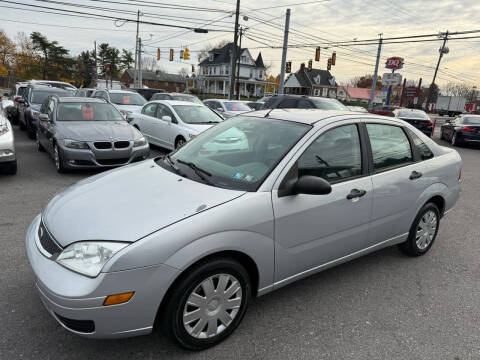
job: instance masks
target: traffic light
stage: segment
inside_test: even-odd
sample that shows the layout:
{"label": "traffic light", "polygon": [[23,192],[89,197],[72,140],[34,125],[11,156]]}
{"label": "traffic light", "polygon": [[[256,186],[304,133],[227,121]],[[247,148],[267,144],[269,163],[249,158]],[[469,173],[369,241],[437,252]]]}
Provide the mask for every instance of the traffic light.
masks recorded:
{"label": "traffic light", "polygon": [[311,59],[308,61],[308,70],[311,71],[312,71],[313,67],[313,63]]}
{"label": "traffic light", "polygon": [[184,50],[180,50],[180,59],[184,59]]}
{"label": "traffic light", "polygon": [[195,73],[195,67],[193,64],[191,68],[192,68],[192,73]]}
{"label": "traffic light", "polygon": [[335,50],[332,54],[331,61],[331,65],[335,66],[336,62],[336,53]]}
{"label": "traffic light", "polygon": [[185,48],[183,56],[184,61],[185,60],[190,60],[190,56],[189,49],[187,48]]}
{"label": "traffic light", "polygon": [[170,49],[169,54],[169,61],[173,61],[174,59],[174,50],[172,49]]}
{"label": "traffic light", "polygon": [[287,61],[289,62],[286,62],[286,66],[285,71],[287,73],[291,73],[291,61]]}
{"label": "traffic light", "polygon": [[157,48],[157,61],[159,61],[161,56],[161,53],[160,48]]}
{"label": "traffic light", "polygon": [[320,47],[317,47],[315,53],[315,61],[317,61],[317,63],[320,59]]}
{"label": "traffic light", "polygon": [[332,60],[330,57],[328,60],[327,66],[327,70],[331,70]]}

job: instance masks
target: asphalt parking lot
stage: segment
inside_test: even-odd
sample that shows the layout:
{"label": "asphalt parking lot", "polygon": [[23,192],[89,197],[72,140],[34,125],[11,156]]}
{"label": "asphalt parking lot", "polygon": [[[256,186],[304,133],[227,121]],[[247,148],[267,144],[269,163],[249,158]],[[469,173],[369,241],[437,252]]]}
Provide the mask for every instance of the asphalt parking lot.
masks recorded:
{"label": "asphalt parking lot", "polygon": [[[67,332],[46,312],[35,290],[34,277],[25,253],[24,237],[28,224],[57,192],[92,173],[57,174],[51,159],[36,150],[34,142],[15,126],[18,157],[18,172],[16,176],[0,176],[0,243],[1,285],[0,308],[2,323],[0,330],[0,359],[235,359],[480,359],[480,223],[480,148],[458,148],[463,160],[463,192],[455,209],[442,220],[436,243],[427,255],[419,258],[407,258],[394,247],[385,249],[303,280],[255,300],[251,305],[243,322],[233,335],[217,347],[198,353],[187,352],[176,347],[158,334],[122,340],[88,340]],[[162,153],[161,149],[153,149],[152,156]]]}

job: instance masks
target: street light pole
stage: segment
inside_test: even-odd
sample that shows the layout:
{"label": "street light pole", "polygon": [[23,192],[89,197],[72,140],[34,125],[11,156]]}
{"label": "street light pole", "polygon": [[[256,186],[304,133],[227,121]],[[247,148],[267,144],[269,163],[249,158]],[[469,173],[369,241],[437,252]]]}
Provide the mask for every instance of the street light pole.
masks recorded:
{"label": "street light pole", "polygon": [[287,8],[286,12],[286,16],[284,33],[284,37],[283,48],[281,65],[280,80],[278,94],[282,95],[284,91],[285,72],[288,41],[290,14],[291,10]]}
{"label": "street light pole", "polygon": [[235,22],[234,35],[234,39],[233,50],[231,56],[231,63],[230,84],[229,99],[231,100],[234,98],[235,80],[236,63],[237,53],[238,34],[239,22],[240,0],[237,0],[236,5]]}
{"label": "street light pole", "polygon": [[368,108],[369,110],[373,110],[373,106],[375,93],[376,85],[378,74],[378,70],[382,45],[383,40],[382,37],[383,34],[379,34],[380,37],[379,42],[376,61],[375,70],[372,83],[371,93]]}
{"label": "street light pole", "polygon": [[138,57],[138,50],[139,30],[139,24],[140,10],[138,10],[137,13],[137,18],[136,37],[135,55],[135,59],[134,76],[134,82],[133,80],[134,87],[138,87],[137,78]]}
{"label": "street light pole", "polygon": [[237,57],[238,59],[237,69],[236,80],[236,88],[238,100],[240,100],[240,69],[241,55],[242,39],[243,33],[243,29],[244,28],[240,27],[239,34],[239,53]]}
{"label": "street light pole", "polygon": [[448,39],[449,31],[448,33],[448,29],[444,36],[442,47],[439,50],[439,56],[437,64],[435,70],[432,82],[430,86],[428,99],[427,103],[427,107],[428,109],[428,105],[432,102],[432,87],[434,86],[437,74],[441,60],[444,54],[446,54],[450,51],[445,46]]}

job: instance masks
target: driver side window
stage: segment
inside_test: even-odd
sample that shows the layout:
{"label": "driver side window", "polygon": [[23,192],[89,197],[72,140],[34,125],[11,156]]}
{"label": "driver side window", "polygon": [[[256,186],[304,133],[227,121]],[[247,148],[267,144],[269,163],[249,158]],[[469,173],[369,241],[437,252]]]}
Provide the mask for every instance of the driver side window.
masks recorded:
{"label": "driver side window", "polygon": [[311,144],[298,160],[298,177],[307,175],[320,177],[331,183],[338,182],[357,177],[362,174],[362,157],[360,141],[357,125],[352,124],[337,127],[322,134]]}
{"label": "driver side window", "polygon": [[163,116],[167,116],[171,117],[173,123],[174,122],[177,120],[173,114],[170,109],[166,106],[162,104],[158,104],[157,118],[162,119]]}

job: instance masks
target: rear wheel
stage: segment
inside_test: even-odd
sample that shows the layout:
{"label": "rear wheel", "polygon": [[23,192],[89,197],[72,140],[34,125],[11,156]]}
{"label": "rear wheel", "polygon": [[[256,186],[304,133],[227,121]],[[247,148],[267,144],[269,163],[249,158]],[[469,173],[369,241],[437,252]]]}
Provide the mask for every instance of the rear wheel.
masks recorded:
{"label": "rear wheel", "polygon": [[3,173],[9,175],[15,175],[17,172],[17,161],[15,160],[13,161],[2,165],[3,167]]}
{"label": "rear wheel", "polygon": [[243,266],[236,261],[228,258],[218,258],[198,265],[188,272],[175,287],[168,299],[164,310],[163,327],[169,337],[181,346],[191,350],[201,350],[218,344],[230,335],[240,323],[245,313],[251,294],[250,280],[247,272]]}
{"label": "rear wheel", "polygon": [[427,203],[419,212],[411,227],[407,241],[399,245],[400,249],[409,256],[420,256],[425,254],[432,246],[437,235],[440,221],[440,213],[438,207],[432,203]]}
{"label": "rear wheel", "polygon": [[179,149],[180,148],[186,144],[186,140],[182,137],[180,137],[176,140],[175,145],[175,149]]}

